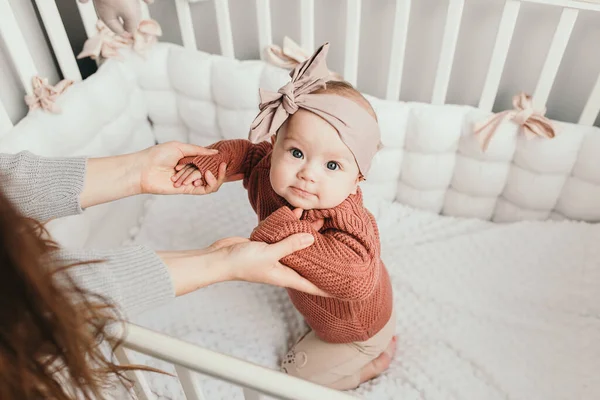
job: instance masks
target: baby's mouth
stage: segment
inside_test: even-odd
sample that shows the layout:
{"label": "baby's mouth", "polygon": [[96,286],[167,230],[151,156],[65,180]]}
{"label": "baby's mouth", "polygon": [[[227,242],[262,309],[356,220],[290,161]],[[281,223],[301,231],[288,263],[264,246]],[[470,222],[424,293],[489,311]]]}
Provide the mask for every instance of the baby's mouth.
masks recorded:
{"label": "baby's mouth", "polygon": [[298,195],[304,197],[310,197],[314,196],[314,194],[303,189],[293,186],[291,186],[292,191]]}

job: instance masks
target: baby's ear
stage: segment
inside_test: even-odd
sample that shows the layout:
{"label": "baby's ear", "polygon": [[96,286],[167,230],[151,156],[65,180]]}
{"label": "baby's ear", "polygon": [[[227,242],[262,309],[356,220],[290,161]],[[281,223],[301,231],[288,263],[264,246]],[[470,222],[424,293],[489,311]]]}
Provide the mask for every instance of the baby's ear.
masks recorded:
{"label": "baby's ear", "polygon": [[275,134],[271,136],[271,144],[274,145],[275,145],[276,141],[277,134]]}
{"label": "baby's ear", "polygon": [[352,190],[351,194],[356,194],[358,189],[358,183],[364,180],[364,176],[363,178],[362,174],[359,174],[359,175],[356,179],[353,190]]}

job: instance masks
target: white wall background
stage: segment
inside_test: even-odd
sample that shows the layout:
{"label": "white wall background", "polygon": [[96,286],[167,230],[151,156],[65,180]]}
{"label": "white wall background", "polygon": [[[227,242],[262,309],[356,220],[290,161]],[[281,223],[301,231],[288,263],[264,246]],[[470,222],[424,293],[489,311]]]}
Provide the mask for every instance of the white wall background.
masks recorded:
{"label": "white wall background", "polygon": [[[501,15],[504,0],[466,0],[462,24],[447,99],[448,103],[477,105],[484,81]],[[570,122],[576,122],[600,70],[600,13],[581,11],[548,102],[548,117]],[[511,97],[519,91],[533,92],[561,12],[558,7],[523,2],[494,109],[498,111],[511,107]],[[448,4],[448,0],[414,0],[412,6],[403,81],[400,100],[428,102],[431,97]],[[383,98],[385,91],[395,5],[395,0],[362,0],[362,13],[358,89]],[[343,71],[346,0],[316,0],[315,5],[316,19],[315,46],[330,40],[331,46],[328,61],[331,69]],[[233,30],[235,57],[241,59],[259,58],[255,0],[229,0]],[[37,22],[35,10],[30,0],[11,0],[41,73],[50,77],[51,83],[58,80],[55,63],[44,42],[44,35]],[[300,42],[299,0],[271,0],[273,39],[276,44],[281,44],[285,34]],[[219,48],[213,0],[202,0],[191,5],[199,50],[218,53]],[[22,91],[3,52],[3,43],[0,43],[0,98],[5,102],[14,123],[26,113],[22,98]],[[156,0],[150,7],[151,14],[163,27],[164,35],[162,40],[182,44],[173,0]],[[79,53],[85,39],[85,35],[74,0],[57,0],[74,50]],[[85,61],[80,64],[86,76],[94,70],[87,69],[94,64]],[[600,117],[595,124],[600,126]]]}

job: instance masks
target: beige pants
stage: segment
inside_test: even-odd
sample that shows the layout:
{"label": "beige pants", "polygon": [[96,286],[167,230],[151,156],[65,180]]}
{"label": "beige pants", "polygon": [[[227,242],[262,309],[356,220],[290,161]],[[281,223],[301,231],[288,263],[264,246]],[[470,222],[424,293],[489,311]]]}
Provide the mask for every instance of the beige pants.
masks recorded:
{"label": "beige pants", "polygon": [[283,371],[291,375],[339,390],[347,390],[357,388],[360,383],[360,372],[362,368],[380,355],[388,346],[395,333],[396,318],[393,310],[390,320],[376,335],[366,341],[347,343],[330,343],[320,340],[312,330],[305,334],[288,353],[282,363]]}

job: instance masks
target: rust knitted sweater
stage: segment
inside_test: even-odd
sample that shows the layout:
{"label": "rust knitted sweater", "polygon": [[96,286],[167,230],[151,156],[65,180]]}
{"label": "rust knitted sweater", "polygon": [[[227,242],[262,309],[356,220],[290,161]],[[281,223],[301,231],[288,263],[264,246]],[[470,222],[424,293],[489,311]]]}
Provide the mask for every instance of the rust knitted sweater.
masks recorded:
{"label": "rust knitted sweater", "polygon": [[[376,334],[390,320],[392,309],[392,291],[388,273],[380,257],[379,232],[373,216],[363,205],[360,188],[356,195],[351,195],[338,206],[332,209],[306,210],[299,221],[295,216],[289,203],[273,191],[269,178],[272,146],[268,141],[255,144],[242,139],[221,141],[208,147],[220,150],[216,156],[185,157],[180,163],[193,163],[202,173],[209,170],[217,177],[219,163],[227,162],[227,176],[244,174],[243,183],[248,192],[249,201],[259,218],[259,224],[251,234],[251,239],[268,243],[274,243],[296,233],[304,232],[313,234],[315,241],[313,245],[283,258],[281,262],[293,269],[332,296],[328,298],[288,289],[290,299],[320,339],[334,343],[345,343],[367,340]],[[324,218],[324,225],[318,233],[313,228],[309,222]]]}

